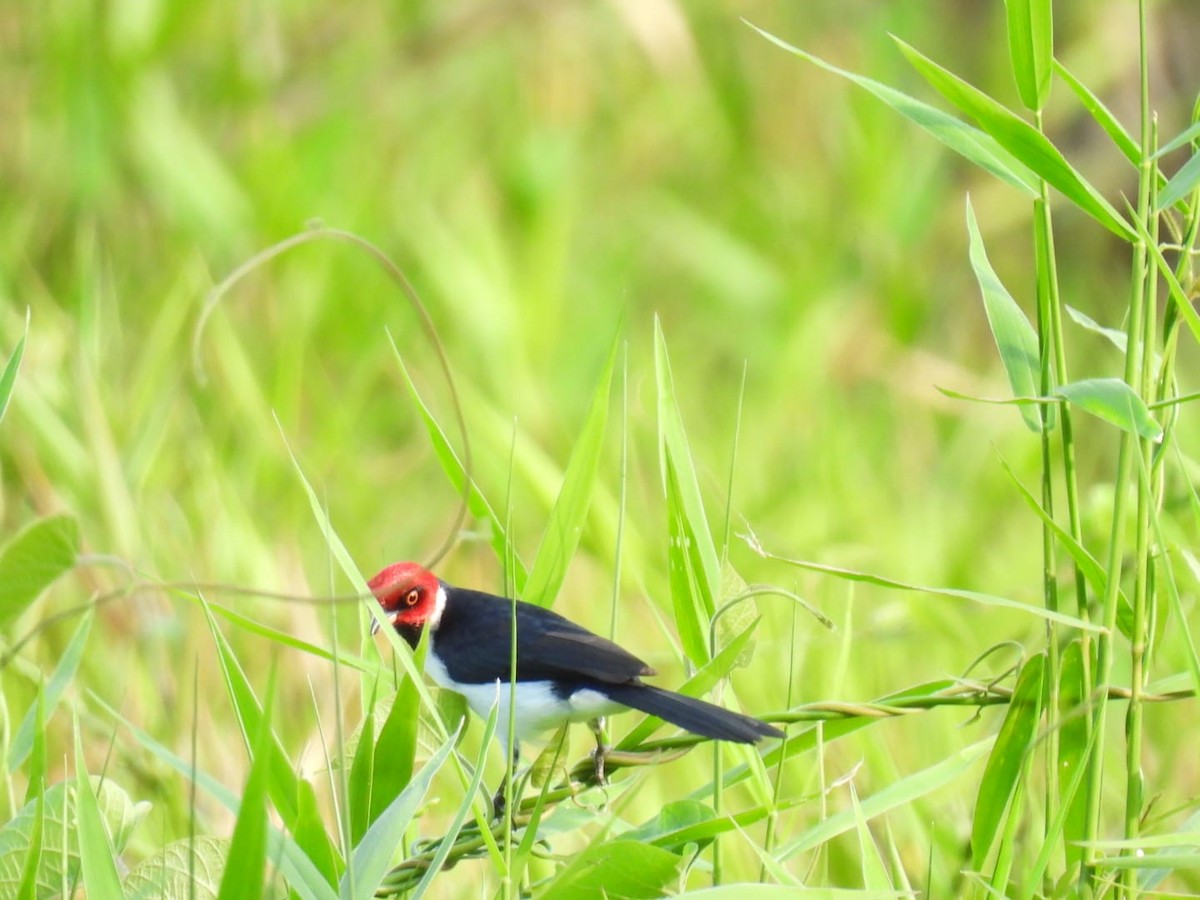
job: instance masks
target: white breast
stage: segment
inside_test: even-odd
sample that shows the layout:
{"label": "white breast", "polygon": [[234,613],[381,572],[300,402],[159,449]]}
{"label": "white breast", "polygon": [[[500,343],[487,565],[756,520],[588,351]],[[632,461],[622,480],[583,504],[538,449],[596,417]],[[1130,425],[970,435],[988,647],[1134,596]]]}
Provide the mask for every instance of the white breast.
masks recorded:
{"label": "white breast", "polygon": [[[566,697],[559,697],[549,681],[521,681],[516,684],[516,705],[515,736],[519,742],[557,727],[564,721],[584,721],[625,710],[623,705],[615,703],[599,692],[585,688],[578,690]],[[499,691],[499,709],[496,733],[503,735],[508,728],[510,700],[512,695],[509,683],[462,684],[452,681],[442,663],[430,653],[426,661],[426,671],[436,684],[462,694],[475,714],[486,719]]]}

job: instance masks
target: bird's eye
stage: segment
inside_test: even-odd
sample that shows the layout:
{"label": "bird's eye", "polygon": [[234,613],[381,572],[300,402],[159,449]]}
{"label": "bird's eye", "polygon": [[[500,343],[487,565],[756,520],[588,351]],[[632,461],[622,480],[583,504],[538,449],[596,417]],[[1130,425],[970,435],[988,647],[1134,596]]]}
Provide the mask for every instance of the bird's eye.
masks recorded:
{"label": "bird's eye", "polygon": [[416,589],[412,589],[404,596],[404,603],[408,606],[414,606],[418,602],[419,596],[419,591]]}

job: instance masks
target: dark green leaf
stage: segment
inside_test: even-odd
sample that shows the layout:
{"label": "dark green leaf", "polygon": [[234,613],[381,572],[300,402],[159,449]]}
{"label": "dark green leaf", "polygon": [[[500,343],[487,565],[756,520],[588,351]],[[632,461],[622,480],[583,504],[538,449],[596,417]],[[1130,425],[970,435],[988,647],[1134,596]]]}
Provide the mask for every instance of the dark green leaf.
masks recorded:
{"label": "dark green leaf", "polygon": [[68,515],[56,515],[36,521],[22,530],[0,550],[0,627],[6,626],[19,616],[45,589],[74,565],[79,551],[79,533],[76,521]]}
{"label": "dark green leaf", "polygon": [[[374,751],[370,822],[374,821],[407,786],[412,776],[417,745],[420,698],[412,679],[405,676],[401,681],[379,735]],[[458,728],[457,723],[451,722],[451,728]]]}
{"label": "dark green leaf", "polygon": [[979,872],[996,838],[1006,809],[1015,792],[1022,789],[1021,771],[1035,738],[1042,710],[1045,657],[1039,654],[1028,661],[1021,671],[996,742],[989,757],[978,791],[971,835],[972,867]]}
{"label": "dark green leaf", "polygon": [[694,800],[681,800],[667,804],[652,818],[641,825],[621,834],[622,839],[650,843],[676,853],[682,852],[687,843],[699,843],[702,848],[711,842],[711,837],[696,842],[694,838],[681,842],[677,836],[686,829],[691,829],[716,818],[716,814],[710,805]]}
{"label": "dark green leaf", "polygon": [[[990,264],[969,197],[966,203],[966,216],[969,235],[969,258],[982,293],[989,324],[1008,378],[1011,389],[1015,397],[1034,397],[1040,395],[1040,360],[1037,335],[1029,321],[1002,283]],[[1032,431],[1041,432],[1042,420],[1038,409],[1030,405],[1018,407],[1026,424]],[[1048,413],[1046,422],[1052,427],[1053,420]]]}
{"label": "dark green leaf", "polygon": [[1144,402],[1130,386],[1119,378],[1094,378],[1074,382],[1057,387],[1054,392],[1080,408],[1126,431],[1156,442],[1161,440],[1163,434],[1161,426],[1155,420]]}
{"label": "dark green leaf", "polygon": [[[373,769],[375,758],[375,716],[369,711],[363,718],[350,769],[347,786],[347,799],[352,844],[357,844],[371,823]],[[373,698],[369,708],[374,709]]]}

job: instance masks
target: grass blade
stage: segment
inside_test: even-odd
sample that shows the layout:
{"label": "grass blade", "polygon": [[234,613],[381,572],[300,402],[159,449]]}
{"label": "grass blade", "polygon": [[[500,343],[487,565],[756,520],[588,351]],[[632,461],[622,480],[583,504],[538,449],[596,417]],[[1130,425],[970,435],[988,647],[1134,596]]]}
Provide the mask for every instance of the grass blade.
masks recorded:
{"label": "grass blade", "polygon": [[1155,212],[1161,212],[1172,207],[1193,192],[1200,183],[1200,152],[1196,152],[1172,177],[1160,192],[1155,205]]}
{"label": "grass blade", "polygon": [[387,871],[392,857],[433,779],[453,750],[457,736],[457,731],[446,740],[435,754],[372,824],[356,847],[340,885],[341,900],[353,900],[358,897],[372,897]]}
{"label": "grass blade", "polygon": [[861,801],[858,808],[844,809],[804,831],[776,853],[776,859],[782,862],[795,855],[815,848],[856,827],[860,818],[868,821],[896,808],[908,805],[952,782],[982,757],[993,744],[994,739],[990,737],[966,747],[934,765],[900,779]]}
{"label": "grass blade", "polygon": [[15,384],[16,377],[19,371],[28,334],[30,319],[30,311],[27,306],[24,332],[13,351],[0,377],[0,421],[2,421],[7,410]]}
{"label": "grass blade", "polygon": [[76,824],[79,847],[82,883],[89,897],[121,898],[123,893],[108,832],[104,824],[84,759],[78,721],[75,725],[75,757],[76,781],[75,786]]}
{"label": "grass blade", "polygon": [[1116,117],[1098,97],[1057,60],[1055,60],[1055,71],[1068,85],[1079,100],[1081,104],[1109,136],[1117,147],[1130,163],[1136,166],[1140,164],[1141,154],[1140,147]]}
{"label": "grass blade", "polygon": [[1030,111],[1039,111],[1044,107],[1051,86],[1053,51],[1051,0],[1006,0],[1009,47],[1013,70],[1021,100]]}
{"label": "grass blade", "polygon": [[1040,654],[1026,662],[1019,676],[1004,720],[991,753],[978,791],[971,835],[972,868],[979,872],[998,835],[999,826],[1012,798],[1023,786],[1020,773],[1035,739],[1042,709],[1045,656]]}
{"label": "grass blade", "polygon": [[591,406],[574,445],[558,497],[550,516],[522,594],[522,599],[548,608],[556,597],[578,544],[587,513],[605,436],[612,376],[619,344],[615,339],[609,357],[594,392]]}
{"label": "grass blade", "polygon": [[370,821],[374,822],[378,817],[407,786],[412,778],[417,746],[420,703],[419,693],[412,679],[407,677],[402,678],[373,750]]}
{"label": "grass blade", "polygon": [[990,135],[932,106],[879,82],[837,67],[792,45],[754,25],[749,25],[765,38],[785,50],[831,73],[848,80],[867,91],[928,133],[933,137],[980,168],[1019,190],[1032,199],[1038,196],[1037,178],[1029,169],[1006,150]]}
{"label": "grass blade", "polygon": [[895,39],[902,52],[917,71],[951,103],[973,119],[1003,147],[1078,207],[1115,234],[1131,242],[1136,236],[1136,232],[1098,191],[1077,172],[1048,138],[1024,120],[990,97],[937,64],[903,41]]}
{"label": "grass blade", "polygon": [[[1031,397],[1040,395],[1040,356],[1037,335],[1024,313],[1000,280],[990,263],[969,197],[966,202],[966,217],[969,236],[969,258],[981,291],[990,327],[1013,393],[1015,397]],[[1026,425],[1032,432],[1042,431],[1042,416],[1034,405],[1020,405],[1019,410]],[[1047,428],[1053,428],[1053,406],[1047,409],[1046,422]]]}
{"label": "grass blade", "polygon": [[271,732],[271,720],[276,670],[273,665],[270,675],[265,709],[257,724],[257,732],[254,737],[251,768],[243,791],[220,885],[218,900],[237,900],[242,897],[262,896],[265,882],[265,864],[267,857],[267,785],[270,770]]}
{"label": "grass blade", "polygon": [[39,691],[38,701],[27,711],[10,746],[6,762],[9,772],[15,772],[26,760],[37,742],[44,739],[43,723],[52,716],[67,688],[74,678],[82,659],[95,615],[90,609],[82,617],[43,691]]}

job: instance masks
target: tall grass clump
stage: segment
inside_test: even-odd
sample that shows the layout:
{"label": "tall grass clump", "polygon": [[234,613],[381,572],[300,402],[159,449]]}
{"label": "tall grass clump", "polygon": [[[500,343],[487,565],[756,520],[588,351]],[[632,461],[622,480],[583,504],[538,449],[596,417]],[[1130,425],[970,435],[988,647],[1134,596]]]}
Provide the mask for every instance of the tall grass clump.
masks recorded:
{"label": "tall grass clump", "polygon": [[[1166,826],[1144,834],[1154,790],[1146,787],[1144,722],[1147,703],[1194,696],[1200,685],[1200,663],[1179,584],[1195,578],[1194,557],[1182,536],[1193,532],[1163,506],[1180,497],[1193,527],[1200,509],[1191,480],[1193,464],[1176,431],[1181,409],[1196,396],[1181,394],[1175,370],[1180,339],[1200,339],[1200,320],[1193,307],[1200,201],[1200,95],[1192,122],[1177,133],[1161,136],[1151,96],[1147,3],[1129,12],[1139,38],[1138,124],[1133,134],[1055,57],[1051,0],[1008,0],[1007,48],[1022,110],[1011,109],[899,39],[896,43],[911,66],[960,114],[957,118],[898,90],[829,64],[764,32],[776,44],[861,86],[977,166],[1027,196],[1032,235],[1025,286],[1030,316],[991,266],[971,200],[965,204],[970,257],[995,342],[1022,419],[1039,444],[1041,479],[1033,490],[1013,478],[1014,497],[1023,497],[1041,525],[1045,645],[1025,658],[976,797],[967,877],[995,895],[1064,894],[1133,896],[1158,887],[1176,867],[1190,868],[1196,858],[1169,849],[1189,844],[1190,820],[1174,838]],[[1055,212],[1065,204],[1085,216],[1125,252],[1130,267],[1118,329],[1096,323],[1114,307],[1107,297],[1065,297],[1059,261],[1072,250],[1055,242]],[[1116,205],[1095,188],[1046,134],[1044,113],[1053,87],[1068,91],[1110,139],[1110,149],[1136,178],[1136,193]],[[1079,416],[1098,418],[1106,428],[1097,438],[1115,444],[1109,471],[1094,480],[1111,488],[1107,535],[1102,542],[1085,540],[1080,497],[1094,486],[1082,480],[1079,465]],[[1116,351],[1107,373],[1082,378],[1071,373],[1093,368],[1089,359],[1072,358],[1067,318],[1111,343]],[[1154,667],[1165,643],[1185,665],[1179,672]],[[1162,167],[1169,154],[1185,148],[1194,155],[1171,176]],[[1107,724],[1121,712],[1125,724],[1119,735]],[[1114,765],[1113,743],[1123,743],[1122,766]],[[1124,785],[1122,801],[1113,803],[1116,783]]]}

